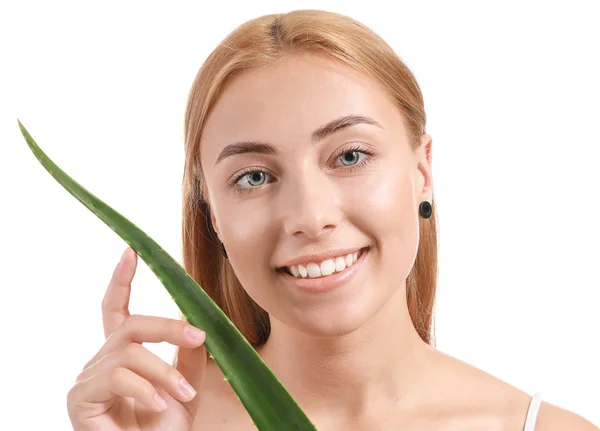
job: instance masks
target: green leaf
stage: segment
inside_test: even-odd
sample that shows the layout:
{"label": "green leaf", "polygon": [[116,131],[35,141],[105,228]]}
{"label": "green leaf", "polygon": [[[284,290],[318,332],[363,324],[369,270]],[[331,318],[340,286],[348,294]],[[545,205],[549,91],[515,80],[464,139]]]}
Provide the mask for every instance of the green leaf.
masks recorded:
{"label": "green leaf", "polygon": [[219,367],[260,431],[271,431],[292,430],[307,431],[316,429],[288,392],[241,333],[210,297],[182,267],[158,244],[134,224],[81,186],[57,166],[39,147],[18,119],[19,127],[30,149],[43,166],[66,190],[97,216],[133,248],[163,284],[189,323],[205,331],[207,335],[205,345]]}

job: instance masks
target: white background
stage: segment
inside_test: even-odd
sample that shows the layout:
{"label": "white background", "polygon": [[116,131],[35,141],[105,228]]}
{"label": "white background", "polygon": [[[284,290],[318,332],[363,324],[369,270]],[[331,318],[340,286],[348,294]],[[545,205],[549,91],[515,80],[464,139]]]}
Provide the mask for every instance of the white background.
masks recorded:
{"label": "white background", "polygon": [[[438,348],[531,393],[541,391],[545,399],[600,424],[599,282],[600,240],[598,189],[600,178],[598,119],[600,95],[598,53],[599,34],[597,2],[563,2],[561,7],[542,2],[470,2],[350,2],[281,0],[232,3],[123,1],[117,2],[5,2],[0,7],[0,215],[2,294],[0,304],[3,423],[12,423],[11,429],[70,429],[65,397],[81,368],[103,343],[100,305],[108,280],[127,244],[56,182],[32,155],[17,127],[18,117],[44,151],[75,180],[138,225],[179,261],[183,159],[183,115],[188,92],[198,68],[221,39],[242,22],[259,15],[308,8],[321,8],[353,16],[384,37],[414,72],[423,90],[428,118],[427,130],[433,137],[433,173],[440,225],[440,278],[437,311]],[[131,312],[177,318],[178,310],[163,286],[140,258],[131,300]],[[175,347],[155,344],[147,346],[170,363]]]}

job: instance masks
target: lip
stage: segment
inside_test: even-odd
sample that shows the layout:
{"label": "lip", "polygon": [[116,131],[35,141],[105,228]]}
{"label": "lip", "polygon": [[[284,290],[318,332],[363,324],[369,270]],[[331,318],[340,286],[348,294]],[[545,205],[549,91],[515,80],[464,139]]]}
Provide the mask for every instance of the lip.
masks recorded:
{"label": "lip", "polygon": [[322,262],[322,261],[340,256],[345,256],[353,253],[358,251],[367,249],[367,247],[362,248],[342,249],[331,250],[325,253],[318,254],[308,255],[291,260],[279,266],[278,269],[291,266],[302,264],[306,264],[310,262]]}
{"label": "lip", "polygon": [[297,278],[290,274],[284,271],[278,272],[280,276],[282,276],[284,281],[301,290],[311,293],[317,293],[329,291],[340,287],[352,279],[360,269],[371,248],[367,247],[356,251],[362,251],[361,255],[353,265],[348,268],[325,277],[313,278]]}

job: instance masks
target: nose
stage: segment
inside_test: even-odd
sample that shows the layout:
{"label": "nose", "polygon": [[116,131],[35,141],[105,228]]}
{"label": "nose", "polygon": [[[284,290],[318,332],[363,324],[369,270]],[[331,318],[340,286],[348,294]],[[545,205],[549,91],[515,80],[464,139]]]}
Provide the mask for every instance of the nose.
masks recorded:
{"label": "nose", "polygon": [[283,227],[287,235],[299,238],[304,237],[308,239],[317,239],[330,232],[341,222],[343,213],[339,203],[343,198],[341,191],[336,186],[334,180],[330,178],[322,171],[311,171],[289,177],[280,191],[283,198],[280,202],[280,210],[282,215]]}

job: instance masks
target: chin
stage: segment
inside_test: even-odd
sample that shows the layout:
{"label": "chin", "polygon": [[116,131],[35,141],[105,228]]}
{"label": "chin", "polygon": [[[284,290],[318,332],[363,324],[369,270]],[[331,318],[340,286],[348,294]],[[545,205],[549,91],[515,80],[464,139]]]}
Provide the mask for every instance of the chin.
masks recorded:
{"label": "chin", "polygon": [[354,305],[346,303],[333,306],[313,307],[310,309],[302,308],[297,310],[296,313],[290,313],[283,323],[305,334],[317,337],[338,337],[347,335],[356,331],[368,323],[372,316],[373,312],[372,307],[365,307],[365,302],[358,301],[354,301]]}
{"label": "chin", "polygon": [[356,322],[348,322],[348,324],[337,324],[334,322],[323,322],[322,325],[311,324],[310,326],[304,326],[297,328],[301,331],[306,334],[314,337],[335,338],[348,335],[359,329],[363,325],[357,325]]}

